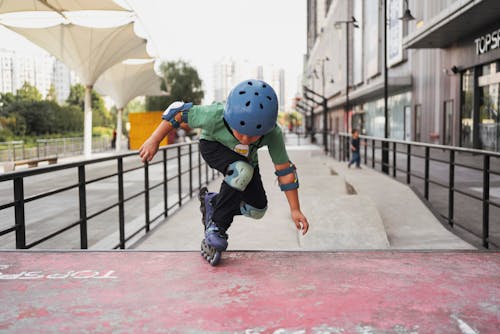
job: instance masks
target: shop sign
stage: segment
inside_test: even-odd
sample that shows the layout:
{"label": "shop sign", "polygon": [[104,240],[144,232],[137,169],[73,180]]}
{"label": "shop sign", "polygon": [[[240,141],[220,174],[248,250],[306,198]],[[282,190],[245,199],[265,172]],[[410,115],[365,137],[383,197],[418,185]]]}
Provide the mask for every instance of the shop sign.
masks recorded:
{"label": "shop sign", "polygon": [[480,55],[485,53],[496,49],[500,47],[500,29],[499,29],[475,39],[476,49],[476,54]]}

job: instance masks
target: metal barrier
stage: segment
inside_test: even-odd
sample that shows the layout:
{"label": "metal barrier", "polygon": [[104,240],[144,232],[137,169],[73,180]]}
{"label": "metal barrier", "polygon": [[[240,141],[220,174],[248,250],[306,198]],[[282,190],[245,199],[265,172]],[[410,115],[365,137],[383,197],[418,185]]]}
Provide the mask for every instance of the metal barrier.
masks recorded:
{"label": "metal barrier", "polygon": [[[68,156],[83,155],[83,137],[69,137],[67,138],[41,139],[36,139],[36,146],[29,147],[22,141],[0,142],[0,162],[12,161],[39,158],[50,156],[56,156],[61,157]],[[92,151],[95,153],[100,152],[111,151],[111,139],[107,137],[96,137],[92,139]],[[123,141],[122,146],[123,150],[127,148],[127,142]]]}
{"label": "metal barrier", "polygon": [[[126,249],[127,242],[142,232],[149,233],[152,224],[182,205],[187,198],[193,197],[193,191],[200,188],[216,177],[216,173],[201,159],[198,141],[161,147],[153,162],[142,164],[136,152],[89,160],[15,172],[0,175],[0,248],[8,248],[10,238],[16,249],[29,249],[73,232],[66,240],[67,244],[79,238],[81,244],[72,248],[89,249],[89,233],[95,244],[108,234],[101,235],[94,230],[106,230],[107,234],[119,231],[119,240],[112,248]],[[125,215],[127,211],[143,205],[145,210],[139,209],[145,221],[132,231],[126,231],[131,221],[138,218]],[[48,212],[43,219],[37,219],[37,214],[42,215],[45,200],[48,200]],[[31,222],[27,222],[28,204],[33,206],[29,212],[34,217]],[[27,234],[28,230],[35,235],[34,240],[28,241]],[[98,218],[102,217],[93,230],[90,224]],[[152,209],[152,199],[156,202],[156,216],[152,217],[155,213]],[[171,194],[172,182],[177,193]],[[73,216],[77,221],[72,221],[64,218]],[[55,247],[60,248],[61,240],[58,240]],[[136,201],[141,198],[145,200],[141,203]],[[92,197],[92,193],[101,195]]]}
{"label": "metal barrier", "polygon": [[[500,188],[500,153],[488,151],[416,142],[394,140],[364,136],[360,136],[364,145],[360,148],[362,160],[364,164],[374,169],[387,170],[392,177],[417,189],[432,208],[450,228],[459,227],[471,235],[480,239],[483,247],[488,248],[492,246],[498,248],[500,243],[498,239],[494,241],[490,231],[495,228],[495,237],[500,238],[500,212],[492,215],[490,211],[500,209],[500,202],[494,201],[491,197],[491,184],[495,183]],[[339,148],[331,154],[340,161],[348,161],[350,135],[344,133],[337,135],[330,135],[330,143],[337,143],[331,146]],[[387,163],[382,163],[382,150],[388,150],[390,159]],[[470,200],[478,201],[481,205],[475,208]],[[461,205],[457,206],[457,197],[462,196]],[[431,186],[435,186],[432,193],[435,199],[431,199]]]}

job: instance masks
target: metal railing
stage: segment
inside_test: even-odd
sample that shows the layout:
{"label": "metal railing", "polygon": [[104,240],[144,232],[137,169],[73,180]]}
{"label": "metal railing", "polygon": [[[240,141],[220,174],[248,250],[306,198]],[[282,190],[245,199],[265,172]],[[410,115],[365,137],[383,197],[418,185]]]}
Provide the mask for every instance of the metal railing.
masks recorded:
{"label": "metal railing", "polygon": [[[392,177],[413,187],[440,217],[442,222],[451,228],[459,227],[469,235],[481,239],[481,245],[486,248],[494,247],[498,248],[500,243],[500,201],[495,201],[490,191],[500,189],[500,153],[466,148],[378,138],[365,136],[360,136],[363,144],[361,148],[361,157],[364,164],[374,169],[387,170]],[[331,155],[341,161],[348,161],[351,135],[343,133],[336,135],[331,134],[329,142]],[[390,158],[387,164],[382,163],[382,150],[388,150]],[[495,193],[498,199],[500,194]]]}
{"label": "metal railing", "polygon": [[[83,153],[83,137],[69,137],[67,138],[41,139],[36,139],[36,146],[28,147],[22,140],[20,141],[0,142],[0,162],[21,160],[54,156],[60,157],[82,155]],[[111,150],[111,139],[107,137],[97,137],[92,139],[92,150],[94,153],[107,151]],[[121,148],[126,149],[127,145],[125,140]]]}
{"label": "metal railing", "polygon": [[[12,173],[0,174],[0,248],[26,249],[45,245],[50,248],[61,248],[61,243],[70,244],[79,240],[79,244],[69,248],[89,249],[111,234],[117,235],[110,248],[126,248],[128,242],[143,232],[147,233],[151,230],[152,224],[167,216],[175,209],[181,207],[186,199],[193,197],[193,192],[214,179],[218,173],[210,168],[201,157],[198,141],[188,143],[171,145],[161,148],[152,162],[143,165],[136,152],[77,162],[30,169]],[[138,219],[140,224],[131,224]]]}

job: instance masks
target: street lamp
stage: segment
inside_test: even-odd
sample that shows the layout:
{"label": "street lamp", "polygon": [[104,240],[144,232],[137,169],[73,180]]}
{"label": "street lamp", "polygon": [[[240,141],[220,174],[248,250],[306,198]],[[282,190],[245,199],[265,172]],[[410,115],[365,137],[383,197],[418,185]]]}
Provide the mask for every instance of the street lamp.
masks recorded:
{"label": "street lamp", "polygon": [[411,12],[408,5],[408,0],[405,0],[406,8],[403,16],[399,18],[400,20],[408,22],[407,21],[415,20],[415,19],[411,13]]}
{"label": "street lamp", "polygon": [[349,87],[350,89],[349,80],[349,27],[352,23],[353,28],[359,28],[358,22],[353,15],[350,20],[340,21],[336,21],[334,24],[335,28],[339,28],[341,24],[345,24],[346,32],[346,97],[345,106],[346,128],[346,132],[349,132],[349,103],[350,105],[349,96]]}
{"label": "street lamp", "polygon": [[[387,139],[389,134],[388,123],[388,78],[387,55],[387,27],[388,23],[387,12],[387,0],[384,0],[383,4],[384,4],[383,10],[384,14],[384,79],[384,138]],[[389,174],[389,143],[383,140],[382,145],[382,172]],[[415,20],[409,9],[407,0],[405,0],[406,5],[406,9],[404,15],[398,19],[405,21]]]}

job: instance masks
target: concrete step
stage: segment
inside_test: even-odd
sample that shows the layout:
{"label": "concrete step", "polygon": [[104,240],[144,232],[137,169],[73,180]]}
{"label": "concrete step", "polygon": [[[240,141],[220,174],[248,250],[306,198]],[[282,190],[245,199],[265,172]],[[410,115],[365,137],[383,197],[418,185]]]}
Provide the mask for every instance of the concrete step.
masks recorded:
{"label": "concrete step", "polygon": [[390,247],[382,220],[375,204],[369,197],[361,195],[344,195],[330,198],[326,201],[309,201],[303,204],[304,211],[308,212],[308,218],[311,223],[311,228],[307,235],[299,239],[300,248],[304,250],[327,251],[350,249],[386,249]]}

